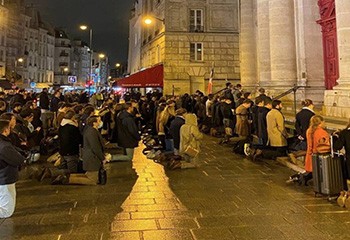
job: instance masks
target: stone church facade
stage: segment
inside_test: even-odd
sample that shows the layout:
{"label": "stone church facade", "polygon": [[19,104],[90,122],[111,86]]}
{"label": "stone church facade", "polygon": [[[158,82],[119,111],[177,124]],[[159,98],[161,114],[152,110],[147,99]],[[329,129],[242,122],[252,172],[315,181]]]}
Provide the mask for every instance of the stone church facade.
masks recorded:
{"label": "stone church facade", "polygon": [[339,117],[350,117],[350,111],[350,65],[350,1],[345,0],[241,0],[241,21],[240,42],[241,64],[241,80],[243,85],[257,87],[264,87],[274,96],[295,86],[304,86],[297,93],[298,100],[310,98],[324,105],[324,114]]}

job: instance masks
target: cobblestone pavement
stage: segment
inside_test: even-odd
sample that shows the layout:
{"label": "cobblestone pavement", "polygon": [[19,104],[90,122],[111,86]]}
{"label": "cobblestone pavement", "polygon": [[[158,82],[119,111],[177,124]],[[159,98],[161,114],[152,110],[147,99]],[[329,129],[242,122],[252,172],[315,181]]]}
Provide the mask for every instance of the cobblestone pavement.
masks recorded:
{"label": "cobblestone pavement", "polygon": [[145,158],[138,149],[133,163],[116,163],[110,164],[108,184],[104,186],[50,186],[48,182],[20,181],[17,185],[17,205],[15,214],[12,218],[0,221],[0,239],[28,239],[59,240],[70,239],[75,240],[84,239],[144,239],[148,240],[169,239],[306,239],[343,239],[350,234],[350,217],[349,212],[321,198],[315,198],[311,188],[285,185],[286,178],[291,174],[290,170],[272,161],[254,163],[231,153],[230,148],[217,145],[217,139],[206,137],[204,141],[201,156],[202,167],[197,169],[174,171],[164,171],[162,167]]}

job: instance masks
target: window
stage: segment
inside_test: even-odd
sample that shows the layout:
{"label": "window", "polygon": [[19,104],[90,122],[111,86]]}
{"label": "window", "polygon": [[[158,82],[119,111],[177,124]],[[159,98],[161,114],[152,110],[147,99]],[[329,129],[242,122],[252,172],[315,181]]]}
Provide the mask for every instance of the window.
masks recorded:
{"label": "window", "polygon": [[204,31],[203,22],[203,10],[199,9],[193,9],[191,10],[190,11],[190,31],[193,32],[202,32]]}
{"label": "window", "polygon": [[191,43],[190,46],[190,60],[193,61],[203,61],[203,44],[201,43]]}

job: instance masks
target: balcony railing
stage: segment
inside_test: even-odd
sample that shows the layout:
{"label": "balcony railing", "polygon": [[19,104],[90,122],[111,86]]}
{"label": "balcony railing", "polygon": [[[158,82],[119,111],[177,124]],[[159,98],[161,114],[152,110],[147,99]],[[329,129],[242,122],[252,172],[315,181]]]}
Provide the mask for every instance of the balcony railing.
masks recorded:
{"label": "balcony railing", "polygon": [[200,25],[190,25],[190,32],[204,32],[204,26]]}

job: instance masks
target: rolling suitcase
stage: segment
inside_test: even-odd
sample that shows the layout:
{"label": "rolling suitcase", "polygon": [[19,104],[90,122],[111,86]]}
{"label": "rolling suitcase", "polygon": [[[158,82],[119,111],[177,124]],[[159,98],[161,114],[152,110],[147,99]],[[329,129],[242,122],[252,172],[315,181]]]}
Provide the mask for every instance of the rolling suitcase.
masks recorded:
{"label": "rolling suitcase", "polygon": [[312,160],[313,172],[313,176],[314,190],[315,194],[321,194],[330,196],[339,194],[339,192],[343,190],[343,182],[344,184],[343,178],[342,163],[344,160],[342,155],[338,154],[334,154],[333,149],[333,140],[331,137],[331,154],[314,154]]}

